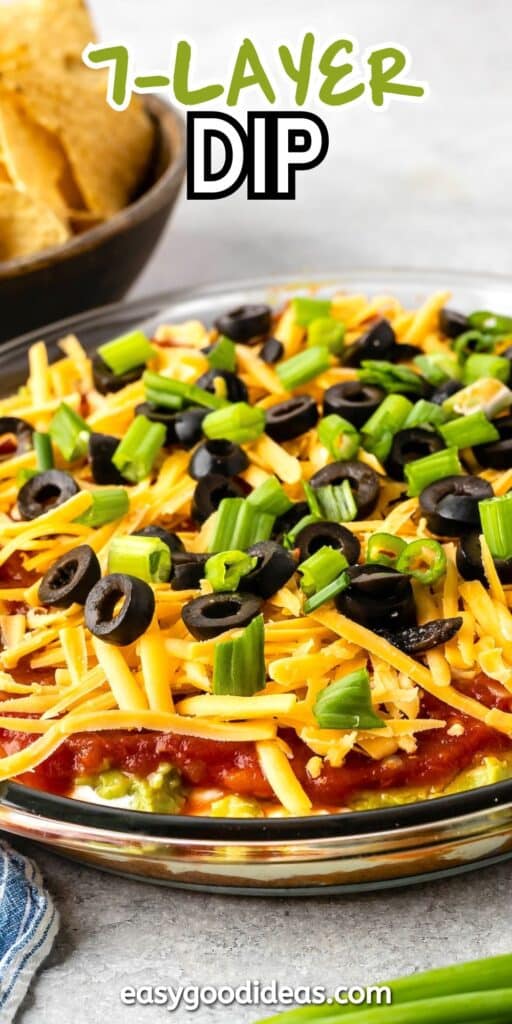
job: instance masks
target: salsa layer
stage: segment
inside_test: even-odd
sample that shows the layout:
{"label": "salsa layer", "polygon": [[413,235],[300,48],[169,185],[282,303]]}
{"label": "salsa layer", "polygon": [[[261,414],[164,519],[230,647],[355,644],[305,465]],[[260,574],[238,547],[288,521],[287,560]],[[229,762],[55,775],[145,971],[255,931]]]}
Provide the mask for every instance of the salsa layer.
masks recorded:
{"label": "salsa layer", "polygon": [[[115,769],[144,778],[156,770],[162,762],[171,762],[177,767],[185,784],[192,787],[214,787],[229,793],[266,800],[273,797],[272,790],[262,773],[254,743],[218,742],[162,733],[118,731],[74,735],[64,742],[56,753],[18,780],[46,791],[68,796],[80,780],[91,778],[108,769]],[[312,752],[290,730],[282,736],[293,752],[292,767],[315,807],[342,806],[361,792],[413,787],[443,790],[460,773],[471,767],[486,755],[504,755],[512,751],[512,741],[504,735],[426,695],[423,701],[422,713],[427,717],[446,719],[446,729],[427,732],[419,736],[416,754],[399,752],[380,760],[372,760],[357,753],[350,753],[341,767],[333,767],[326,763],[319,778],[312,778],[307,768]],[[512,697],[499,683],[480,675],[468,692],[489,707],[511,710]],[[0,729],[0,750],[6,755],[23,748],[33,741],[34,736]]]}

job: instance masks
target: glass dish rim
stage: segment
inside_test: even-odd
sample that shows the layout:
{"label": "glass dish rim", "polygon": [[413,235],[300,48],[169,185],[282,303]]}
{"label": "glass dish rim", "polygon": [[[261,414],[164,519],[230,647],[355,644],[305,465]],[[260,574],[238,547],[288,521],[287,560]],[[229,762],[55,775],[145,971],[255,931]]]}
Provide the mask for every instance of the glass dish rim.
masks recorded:
{"label": "glass dish rim", "polygon": [[[265,819],[214,818],[141,812],[91,803],[50,793],[18,783],[7,782],[0,797],[0,802],[18,810],[31,812],[48,819],[110,832],[214,842],[233,840],[245,842],[274,842],[336,838],[354,839],[358,836],[374,836],[457,820],[491,809],[502,809],[512,802],[512,778],[458,793],[391,807],[306,816]],[[271,275],[267,277],[248,278],[166,291],[125,302],[115,302],[65,318],[13,339],[1,346],[0,353],[3,358],[14,357],[30,344],[50,333],[54,336],[98,326],[121,314],[126,319],[156,316],[160,311],[185,302],[212,300],[230,292],[271,291],[281,289],[354,285],[361,279],[373,280],[376,285],[425,285],[446,278],[446,286],[512,287],[512,276],[500,273],[427,268],[370,268],[361,266],[329,273]]]}

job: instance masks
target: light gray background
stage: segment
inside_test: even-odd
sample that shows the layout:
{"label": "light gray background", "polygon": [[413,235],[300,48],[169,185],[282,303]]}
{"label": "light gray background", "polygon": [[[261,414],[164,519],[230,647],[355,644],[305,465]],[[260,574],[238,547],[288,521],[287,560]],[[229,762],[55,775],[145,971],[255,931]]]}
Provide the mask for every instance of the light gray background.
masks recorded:
{"label": "light gray background", "polygon": [[[92,0],[104,37],[116,43],[123,37],[135,47],[140,67],[164,66],[177,38],[184,36],[198,43],[197,76],[208,82],[227,66],[241,37],[247,33],[270,55],[276,43],[297,41],[311,27],[324,42],[349,33],[365,46],[394,39],[407,46],[413,57],[412,75],[430,82],[431,96],[426,104],[398,104],[379,114],[362,104],[323,113],[329,125],[332,147],[323,167],[301,176],[296,203],[247,202],[242,194],[222,202],[182,202],[158,252],[136,288],[137,293],[256,274],[334,270],[355,266],[423,266],[511,271],[510,233],[512,148],[510,144],[510,33],[512,18],[507,0],[344,0],[259,0],[251,5],[240,0],[186,0]],[[265,1015],[263,1011],[225,1010],[169,1014],[163,1009],[127,1009],[120,1006],[119,991],[125,984],[222,983],[236,985],[251,977],[297,984],[359,983],[509,949],[510,866],[503,866],[475,875],[407,891],[340,899],[265,901],[185,894],[115,879],[37,852],[62,915],[62,929],[52,957],[28,997],[19,1021],[25,1024],[92,1024],[163,1021],[241,1024]],[[290,107],[291,94],[281,77],[279,91],[282,108]]]}

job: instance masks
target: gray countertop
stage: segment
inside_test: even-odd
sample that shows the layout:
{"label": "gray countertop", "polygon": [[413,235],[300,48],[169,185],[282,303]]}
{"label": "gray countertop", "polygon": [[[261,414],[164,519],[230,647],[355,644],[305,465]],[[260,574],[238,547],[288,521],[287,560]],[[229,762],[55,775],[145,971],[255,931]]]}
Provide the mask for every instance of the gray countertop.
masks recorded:
{"label": "gray countertop", "polygon": [[[407,45],[414,59],[412,75],[430,82],[431,96],[425,104],[398,104],[379,114],[361,105],[321,112],[328,122],[332,146],[324,165],[299,179],[297,202],[248,202],[242,193],[222,202],[188,202],[184,199],[157,253],[135,290],[136,294],[236,277],[364,266],[424,266],[512,271],[512,248],[510,244],[512,150],[509,123],[511,7],[506,0],[478,4],[462,0],[438,0],[414,5],[406,0],[316,0],[313,14],[310,0],[263,0],[247,7],[232,0],[193,0],[177,5],[158,0],[94,0],[93,5],[106,40],[133,42],[141,66],[163,66],[177,38],[185,36],[198,44],[197,76],[206,82],[226,66],[243,34],[251,35],[266,54],[312,27],[324,43],[348,33],[366,45],[391,39]],[[249,978],[293,984],[353,984],[508,950],[510,869],[507,865],[415,889],[341,898],[293,900],[232,898],[176,892],[107,876],[33,848],[61,912],[62,926],[53,954],[29,994],[18,1019],[25,1024],[149,1022],[165,1019],[165,1008],[125,1008],[118,995],[124,985],[194,983],[239,984]],[[187,1021],[244,1024],[265,1015],[263,1009],[204,1009],[192,1014],[183,1009],[169,1016],[179,1024]],[[291,95],[280,78],[279,104],[290,107]]]}

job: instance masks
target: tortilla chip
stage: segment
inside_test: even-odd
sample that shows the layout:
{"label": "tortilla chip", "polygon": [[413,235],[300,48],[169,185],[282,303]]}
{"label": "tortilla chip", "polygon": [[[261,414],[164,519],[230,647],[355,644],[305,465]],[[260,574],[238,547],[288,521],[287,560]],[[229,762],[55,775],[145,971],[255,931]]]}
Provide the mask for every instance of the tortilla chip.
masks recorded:
{"label": "tortilla chip", "polygon": [[66,217],[68,206],[80,207],[83,203],[76,185],[71,189],[72,176],[65,152],[58,139],[27,116],[20,101],[15,94],[0,92],[0,141],[4,163],[10,179],[20,190],[27,191],[50,207],[62,218]]}
{"label": "tortilla chip", "polygon": [[88,210],[100,217],[107,217],[121,209],[131,201],[147,170],[152,156],[154,141],[153,125],[138,96],[133,98],[129,108],[123,112],[114,111],[106,104],[104,75],[82,66],[62,68],[46,65],[43,71],[31,65],[26,65],[13,72],[1,72],[0,77],[0,94],[17,100],[29,119],[57,138],[65,152],[74,180]]}
{"label": "tortilla chip", "polygon": [[0,183],[0,261],[18,258],[61,244],[70,236],[66,226],[49,207],[11,185]]}
{"label": "tortilla chip", "polygon": [[64,60],[68,57],[79,56],[86,45],[96,39],[95,30],[84,0],[24,0],[24,2],[14,2],[0,5],[0,63],[2,67],[16,63],[34,54],[39,55],[51,64],[60,59]]}

